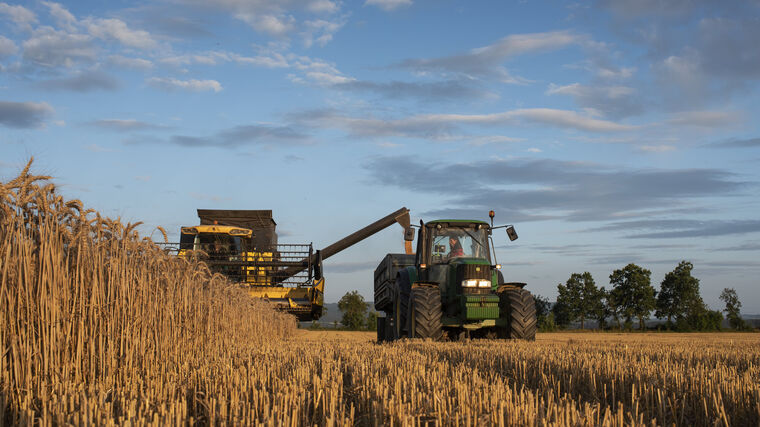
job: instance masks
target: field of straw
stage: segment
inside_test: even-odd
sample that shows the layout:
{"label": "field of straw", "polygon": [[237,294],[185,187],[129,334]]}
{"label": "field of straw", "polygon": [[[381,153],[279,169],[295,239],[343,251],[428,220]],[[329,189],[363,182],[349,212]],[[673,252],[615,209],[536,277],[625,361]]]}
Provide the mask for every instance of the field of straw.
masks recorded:
{"label": "field of straw", "polygon": [[202,263],[169,257],[134,231],[136,224],[123,224],[86,210],[77,200],[65,201],[45,177],[30,175],[28,167],[16,178],[0,186],[0,425],[58,424],[221,425],[560,425],[760,425],[760,336],[756,334],[612,334],[602,333],[540,334],[535,342],[481,341],[438,343],[415,340],[376,345],[371,334],[295,330],[295,320],[250,300],[240,289],[209,273]]}

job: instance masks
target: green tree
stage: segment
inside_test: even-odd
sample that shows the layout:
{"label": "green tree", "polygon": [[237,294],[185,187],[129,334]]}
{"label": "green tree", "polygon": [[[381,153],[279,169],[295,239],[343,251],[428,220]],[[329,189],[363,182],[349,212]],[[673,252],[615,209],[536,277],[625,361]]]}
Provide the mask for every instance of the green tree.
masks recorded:
{"label": "green tree", "polygon": [[671,324],[673,317],[677,320],[691,316],[692,317],[702,315],[706,308],[704,303],[700,295],[699,280],[691,275],[693,267],[692,263],[685,261],[681,261],[675,269],[667,274],[661,284],[660,291],[657,296],[657,301],[655,315],[658,318],[666,318],[669,325]]}
{"label": "green tree", "polygon": [[[561,328],[565,328],[571,323],[572,319],[570,308],[566,303],[562,301],[561,297],[558,296],[558,300],[552,307],[551,312],[555,325]],[[561,288],[565,289],[564,285],[558,285],[558,290],[561,286]]]}
{"label": "green tree", "polygon": [[630,323],[632,318],[637,318],[639,321],[639,326],[641,330],[645,330],[645,322],[652,310],[656,309],[656,291],[651,285],[651,271],[650,271],[632,263],[622,269],[616,270],[610,275],[610,283],[613,287],[611,294],[616,306],[621,312],[627,323]]}
{"label": "green tree", "polygon": [[371,331],[375,331],[377,328],[377,319],[379,315],[379,313],[373,310],[372,310],[367,314],[366,323],[366,329]]}
{"label": "green tree", "polygon": [[581,274],[577,273],[573,273],[567,281],[565,286],[558,285],[558,303],[561,302],[568,306],[570,316],[573,321],[580,320],[581,324],[581,329],[585,329],[585,319],[597,317],[599,312],[603,310],[602,300],[604,296],[596,286],[592,276],[588,271]]}
{"label": "green tree", "polygon": [[732,329],[741,330],[746,329],[747,325],[740,315],[741,303],[736,292],[733,288],[724,288],[719,298],[726,304],[724,311]]}
{"label": "green tree", "polygon": [[[603,287],[599,288],[600,300],[600,306],[598,311],[596,311],[592,317],[597,321],[600,329],[608,329],[607,320],[610,316],[617,319],[610,303],[609,292]],[[617,327],[620,327],[619,323]]]}
{"label": "green tree", "polygon": [[365,302],[363,297],[356,291],[352,291],[343,296],[338,303],[338,307],[342,314],[342,318],[341,323],[346,327],[350,329],[361,329],[365,324],[366,312],[369,306],[369,304]]}
{"label": "green tree", "polygon": [[554,323],[554,318],[551,312],[551,305],[548,300],[548,299],[539,295],[533,294],[534,303],[536,308],[536,315],[538,328],[543,332],[553,330],[557,327]]}

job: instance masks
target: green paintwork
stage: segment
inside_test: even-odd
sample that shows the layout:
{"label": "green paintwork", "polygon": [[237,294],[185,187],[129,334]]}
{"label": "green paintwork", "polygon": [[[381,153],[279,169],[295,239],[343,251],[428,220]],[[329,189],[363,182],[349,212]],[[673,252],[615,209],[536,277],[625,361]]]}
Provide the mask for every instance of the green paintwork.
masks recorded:
{"label": "green paintwork", "polygon": [[465,320],[472,320],[495,319],[499,317],[499,297],[493,294],[489,294],[487,295],[462,295],[460,300],[461,308],[461,312]]}

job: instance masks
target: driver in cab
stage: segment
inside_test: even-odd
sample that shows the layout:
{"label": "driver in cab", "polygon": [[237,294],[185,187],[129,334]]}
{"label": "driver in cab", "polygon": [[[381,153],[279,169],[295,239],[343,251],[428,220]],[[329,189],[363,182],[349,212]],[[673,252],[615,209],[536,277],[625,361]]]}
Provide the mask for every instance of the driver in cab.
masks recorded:
{"label": "driver in cab", "polygon": [[465,255],[461,244],[457,236],[450,236],[449,239],[450,251],[447,257],[449,259],[457,257],[461,257]]}

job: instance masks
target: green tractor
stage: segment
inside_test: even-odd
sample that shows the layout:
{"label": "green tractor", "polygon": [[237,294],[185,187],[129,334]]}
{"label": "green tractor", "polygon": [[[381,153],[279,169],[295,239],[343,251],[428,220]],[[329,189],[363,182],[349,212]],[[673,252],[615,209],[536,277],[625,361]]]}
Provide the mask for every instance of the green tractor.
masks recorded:
{"label": "green tractor", "polygon": [[[493,250],[492,231],[504,227],[511,242],[518,238],[513,226],[493,226],[494,212],[490,211],[491,224],[476,220],[439,220],[420,223],[415,254],[387,254],[375,271],[375,308],[386,315],[378,318],[377,331],[378,342],[391,341],[403,338],[427,338],[437,341],[480,337],[491,338],[534,340],[537,327],[534,299],[521,282],[505,282]],[[406,231],[405,240],[413,240],[414,232],[411,228]]]}

